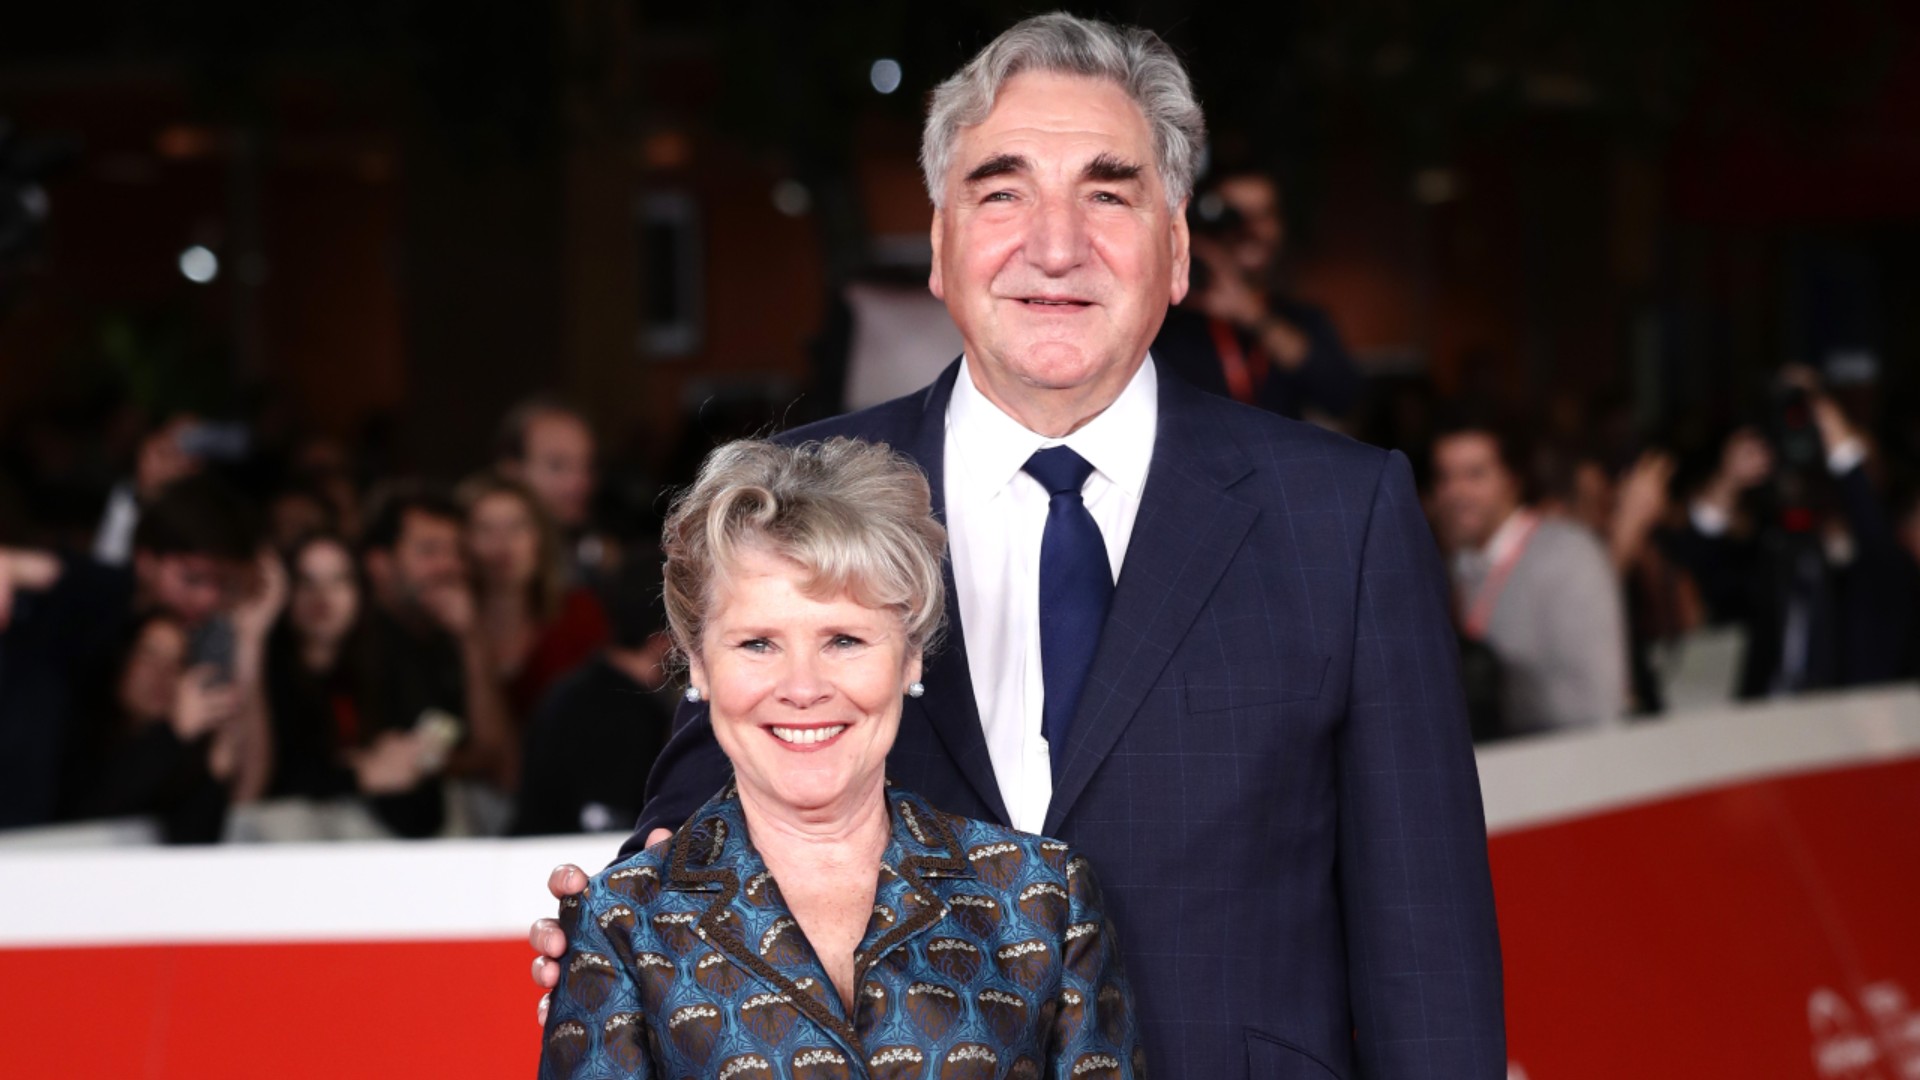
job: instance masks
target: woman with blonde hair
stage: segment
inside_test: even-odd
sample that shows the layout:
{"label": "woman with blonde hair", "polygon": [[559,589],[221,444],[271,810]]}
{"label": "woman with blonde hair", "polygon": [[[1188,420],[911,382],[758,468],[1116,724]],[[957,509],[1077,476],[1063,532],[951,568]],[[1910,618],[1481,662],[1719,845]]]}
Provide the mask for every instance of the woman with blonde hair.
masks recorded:
{"label": "woman with blonde hair", "polygon": [[944,813],[886,780],[886,760],[943,620],[942,526],[931,516],[928,482],[913,464],[881,445],[837,439],[795,447],[745,440],[715,450],[665,528],[665,598],[674,639],[686,662],[688,699],[706,701],[717,742],[733,766],[733,779],[669,839],[609,867],[561,907],[569,943],[546,1026],[543,1077],[1077,1077],[1133,1077],[1140,1073],[1132,996],[1091,866],[1063,843]]}
{"label": "woman with blonde hair", "polygon": [[568,584],[560,532],[531,490],[519,481],[491,471],[472,476],[455,493],[465,516],[465,546],[475,580],[478,616],[515,723],[523,726],[547,688],[594,655],[610,635],[605,610],[589,590]]}

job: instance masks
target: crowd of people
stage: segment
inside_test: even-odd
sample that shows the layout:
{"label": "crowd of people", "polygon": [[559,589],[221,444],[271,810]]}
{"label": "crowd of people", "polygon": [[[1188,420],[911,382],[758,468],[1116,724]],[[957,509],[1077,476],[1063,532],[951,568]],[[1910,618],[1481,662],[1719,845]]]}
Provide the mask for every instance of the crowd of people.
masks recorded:
{"label": "crowd of people", "polygon": [[[264,838],[560,832],[628,827],[639,811],[648,767],[666,737],[672,705],[657,557],[591,527],[595,442],[585,418],[561,404],[540,399],[516,408],[502,423],[496,461],[451,488],[412,479],[377,480],[364,493],[340,471],[294,464],[260,498],[201,450],[208,425],[172,417],[141,441],[131,480],[111,493],[91,552],[17,546],[0,550],[0,773],[0,826],[23,826],[99,818],[149,818],[168,842],[208,842],[236,833]],[[229,810],[248,803],[282,808],[238,821]]]}
{"label": "crowd of people", "polygon": [[[316,439],[274,456],[250,445],[246,428],[164,416],[133,444],[126,477],[100,494],[83,540],[8,521],[0,565],[0,828],[99,818],[150,817],[165,839],[526,833],[627,828],[640,810],[648,769],[668,736],[673,700],[654,529],[596,523],[596,437],[584,415],[545,397],[520,404],[501,421],[492,462],[454,486],[359,474],[340,444]],[[1222,169],[1191,201],[1194,291],[1167,318],[1151,348],[1159,364],[1202,389],[1404,450],[1423,474],[1428,517],[1452,572],[1464,679],[1477,740],[1612,724],[1669,712],[1669,687],[1708,627],[1732,628],[1740,642],[1722,697],[1748,699],[1920,677],[1920,506],[1900,441],[1864,429],[1809,367],[1784,371],[1764,422],[1732,432],[1708,467],[1687,469],[1675,449],[1607,446],[1583,422],[1517,424],[1473,403],[1440,404],[1411,425],[1386,386],[1367,386],[1326,312],[1291,296],[1280,268],[1284,225],[1278,183],[1255,169]],[[240,804],[300,808],[231,816]]]}

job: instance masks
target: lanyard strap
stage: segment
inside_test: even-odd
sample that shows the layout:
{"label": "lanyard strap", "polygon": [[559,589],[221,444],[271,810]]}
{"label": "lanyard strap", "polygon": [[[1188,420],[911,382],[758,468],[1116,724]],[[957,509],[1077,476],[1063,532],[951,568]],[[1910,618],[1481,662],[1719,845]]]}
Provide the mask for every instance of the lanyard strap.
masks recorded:
{"label": "lanyard strap", "polygon": [[1209,319],[1209,328],[1218,354],[1229,393],[1234,400],[1247,404],[1254,403],[1255,380],[1245,353],[1232,326],[1222,319]]}
{"label": "lanyard strap", "polygon": [[1524,515],[1519,524],[1519,532],[1514,541],[1491,569],[1476,594],[1463,622],[1462,630],[1466,637],[1474,641],[1484,640],[1489,628],[1495,604],[1538,527],[1539,518],[1522,510]]}

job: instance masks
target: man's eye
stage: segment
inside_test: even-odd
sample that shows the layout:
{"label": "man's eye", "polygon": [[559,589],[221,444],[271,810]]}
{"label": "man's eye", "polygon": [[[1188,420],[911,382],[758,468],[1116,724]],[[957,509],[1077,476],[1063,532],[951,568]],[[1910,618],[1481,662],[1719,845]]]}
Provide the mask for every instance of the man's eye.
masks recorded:
{"label": "man's eye", "polygon": [[1096,192],[1093,196],[1094,200],[1112,205],[1126,205],[1126,201],[1114,192]]}
{"label": "man's eye", "polygon": [[1011,192],[1002,190],[993,192],[986,195],[981,202],[1008,202],[1013,201],[1015,195]]}

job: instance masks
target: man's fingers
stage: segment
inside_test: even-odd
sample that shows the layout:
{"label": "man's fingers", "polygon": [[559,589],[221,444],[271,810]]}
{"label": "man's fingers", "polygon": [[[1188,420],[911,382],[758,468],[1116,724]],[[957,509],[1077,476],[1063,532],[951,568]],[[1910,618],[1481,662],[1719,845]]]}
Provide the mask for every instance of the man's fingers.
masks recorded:
{"label": "man's fingers", "polygon": [[537,1011],[538,1022],[543,1029],[545,1025],[549,1011],[550,999],[551,995],[550,994],[543,994],[539,1001]]}
{"label": "man's fingers", "polygon": [[583,892],[588,884],[588,877],[578,866],[569,863],[560,865],[554,868],[549,877],[549,891],[558,900]]}
{"label": "man's fingers", "polygon": [[566,950],[566,941],[564,933],[556,921],[550,918],[544,918],[536,921],[532,926],[529,937],[530,945],[537,953],[554,958],[558,958],[564,955]]}
{"label": "man's fingers", "polygon": [[647,837],[646,846],[651,847],[656,845],[668,839],[673,835],[671,830],[664,828],[660,828],[652,831]]}
{"label": "man's fingers", "polygon": [[544,989],[551,990],[556,986],[559,980],[560,966],[556,961],[546,956],[535,956],[531,970],[532,978],[536,985]]}

